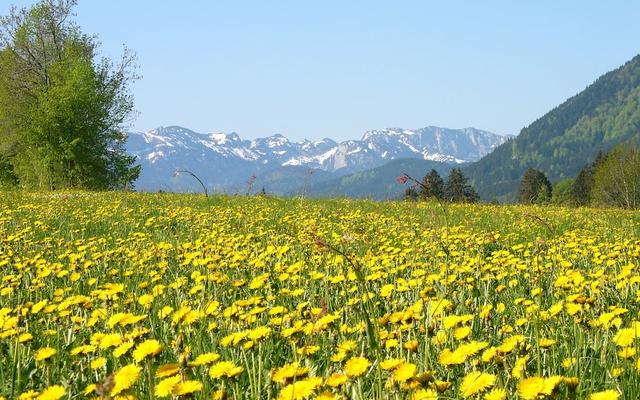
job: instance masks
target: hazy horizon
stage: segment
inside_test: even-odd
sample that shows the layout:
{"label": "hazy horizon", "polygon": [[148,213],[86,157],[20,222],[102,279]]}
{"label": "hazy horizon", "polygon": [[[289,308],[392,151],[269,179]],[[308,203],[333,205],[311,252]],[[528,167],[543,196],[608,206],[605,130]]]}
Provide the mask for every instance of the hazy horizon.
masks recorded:
{"label": "hazy horizon", "polygon": [[[196,1],[182,4],[141,1],[130,4],[123,0],[96,2],[79,0],[75,18],[85,33],[98,34],[104,54],[115,59],[125,44],[137,53],[142,79],[133,86],[137,109],[140,113],[130,130],[143,132],[161,126],[180,125],[198,132],[235,132],[248,139],[280,133],[293,140],[330,138],[337,141],[358,138],[367,130],[394,127],[414,129],[431,125],[449,128],[472,127],[500,134],[518,134],[523,127],[586,87],[599,76],[629,60],[640,51],[636,40],[640,35],[640,3],[609,4],[591,1],[516,3],[501,1],[477,3],[454,2],[440,3],[411,1],[391,4],[368,2],[363,4],[335,2],[309,3],[215,2]],[[0,5],[0,13],[6,14],[10,4],[31,5],[33,1],[6,1]]]}

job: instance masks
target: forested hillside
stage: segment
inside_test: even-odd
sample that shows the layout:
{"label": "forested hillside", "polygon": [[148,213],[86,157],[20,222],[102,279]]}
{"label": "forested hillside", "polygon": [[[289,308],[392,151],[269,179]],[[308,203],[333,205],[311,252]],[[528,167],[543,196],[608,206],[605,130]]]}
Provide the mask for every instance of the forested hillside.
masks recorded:
{"label": "forested hillside", "polygon": [[520,135],[506,142],[479,161],[468,166],[465,171],[483,199],[514,200],[519,181],[526,169],[532,167],[543,171],[552,182],[567,177],[574,177],[584,165],[590,162],[599,151],[606,151],[618,143],[640,137],[640,56],[637,56],[621,67],[602,76],[580,93],[566,101],[521,131]]}

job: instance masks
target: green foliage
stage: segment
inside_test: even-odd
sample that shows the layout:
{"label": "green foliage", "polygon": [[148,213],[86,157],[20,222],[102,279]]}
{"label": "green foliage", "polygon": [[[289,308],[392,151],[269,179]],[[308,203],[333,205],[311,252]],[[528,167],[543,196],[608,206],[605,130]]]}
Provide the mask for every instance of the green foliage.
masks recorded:
{"label": "green foliage", "polygon": [[572,200],[572,196],[573,186],[576,179],[567,178],[559,181],[553,186],[551,199],[552,203],[559,205],[568,205],[573,204]]}
{"label": "green foliage", "polygon": [[540,171],[530,167],[524,174],[521,181],[518,193],[518,202],[525,204],[543,204],[549,202],[551,198],[551,192],[552,188],[551,184],[545,175]]}
{"label": "green foliage", "polygon": [[40,1],[29,9],[12,9],[9,15],[0,19],[0,138],[3,144],[0,148],[0,181],[6,184],[18,184],[23,187],[33,189],[84,188],[95,189],[126,188],[138,177],[140,167],[133,166],[135,159],[127,155],[124,149],[126,138],[122,128],[133,110],[132,98],[129,92],[129,84],[135,77],[133,56],[127,51],[118,66],[106,59],[99,60],[96,55],[97,43],[95,38],[82,34],[79,29],[70,19],[75,0]]}
{"label": "green foliage", "polygon": [[594,182],[591,197],[593,204],[612,207],[619,207],[627,209],[636,209],[640,207],[640,149],[628,146],[618,146],[610,152],[598,166],[594,174]]}
{"label": "green foliage", "polygon": [[640,136],[640,54],[619,68],[604,75],[579,94],[569,99],[521,131],[517,137],[506,142],[484,158],[468,167],[465,171],[474,185],[478,188],[483,199],[497,197],[501,200],[511,201],[515,199],[520,178],[527,168],[531,167],[544,171],[551,181],[576,176],[587,160],[592,160],[599,151],[606,151],[617,144]]}
{"label": "green foliage", "polygon": [[429,174],[425,175],[422,182],[424,186],[420,186],[419,195],[422,199],[435,198],[440,200],[444,199],[445,193],[444,182],[439,173],[434,169],[432,169]]}
{"label": "green foliage", "polygon": [[453,168],[450,173],[447,180],[444,191],[446,201],[457,203],[475,203],[479,201],[479,196],[473,187],[469,184],[467,179],[460,168]]}
{"label": "green foliage", "polygon": [[604,161],[606,157],[604,153],[599,152],[595,158],[595,160],[583,167],[577,176],[573,185],[571,196],[573,204],[579,206],[585,206],[591,203],[593,197],[591,197],[595,180],[595,174],[597,169]]}

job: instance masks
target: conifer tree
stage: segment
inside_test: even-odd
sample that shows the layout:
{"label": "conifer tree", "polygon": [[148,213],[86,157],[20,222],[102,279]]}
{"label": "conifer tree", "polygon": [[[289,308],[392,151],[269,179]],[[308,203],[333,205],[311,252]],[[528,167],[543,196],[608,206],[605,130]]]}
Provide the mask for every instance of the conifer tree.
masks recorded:
{"label": "conifer tree", "polygon": [[603,152],[599,152],[593,162],[582,168],[575,180],[571,194],[572,202],[578,206],[584,206],[590,204],[592,199],[592,193],[595,181],[595,173],[599,166],[606,160],[606,156]]}
{"label": "conifer tree", "polygon": [[525,172],[521,180],[518,195],[518,202],[525,204],[538,204],[547,203],[551,198],[552,185],[551,184],[543,172],[533,168],[528,168]]}
{"label": "conifer tree", "polygon": [[450,172],[446,183],[444,192],[446,201],[460,203],[475,203],[479,201],[479,196],[473,187],[468,183],[468,179],[464,176],[460,168],[453,168]]}
{"label": "conifer tree", "polygon": [[420,198],[424,199],[431,198],[435,198],[441,200],[444,198],[444,181],[436,170],[432,169],[423,179],[423,186],[420,187],[419,194]]}

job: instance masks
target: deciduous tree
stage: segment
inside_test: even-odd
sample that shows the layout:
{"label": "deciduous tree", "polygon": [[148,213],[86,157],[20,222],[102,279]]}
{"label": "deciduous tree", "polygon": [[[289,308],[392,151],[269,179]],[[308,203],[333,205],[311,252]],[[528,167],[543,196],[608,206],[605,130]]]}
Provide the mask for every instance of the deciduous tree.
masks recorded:
{"label": "deciduous tree", "polygon": [[129,89],[132,81],[136,79],[134,57],[127,49],[118,64],[98,56],[98,44],[96,38],[83,33],[73,21],[74,0],[43,0],[28,8],[11,8],[9,15],[0,18],[0,144],[0,178],[6,184],[16,183],[32,189],[80,188],[101,189],[126,187],[138,177],[139,167],[133,166],[134,159],[124,151],[126,136],[123,129],[132,114],[133,100]]}

